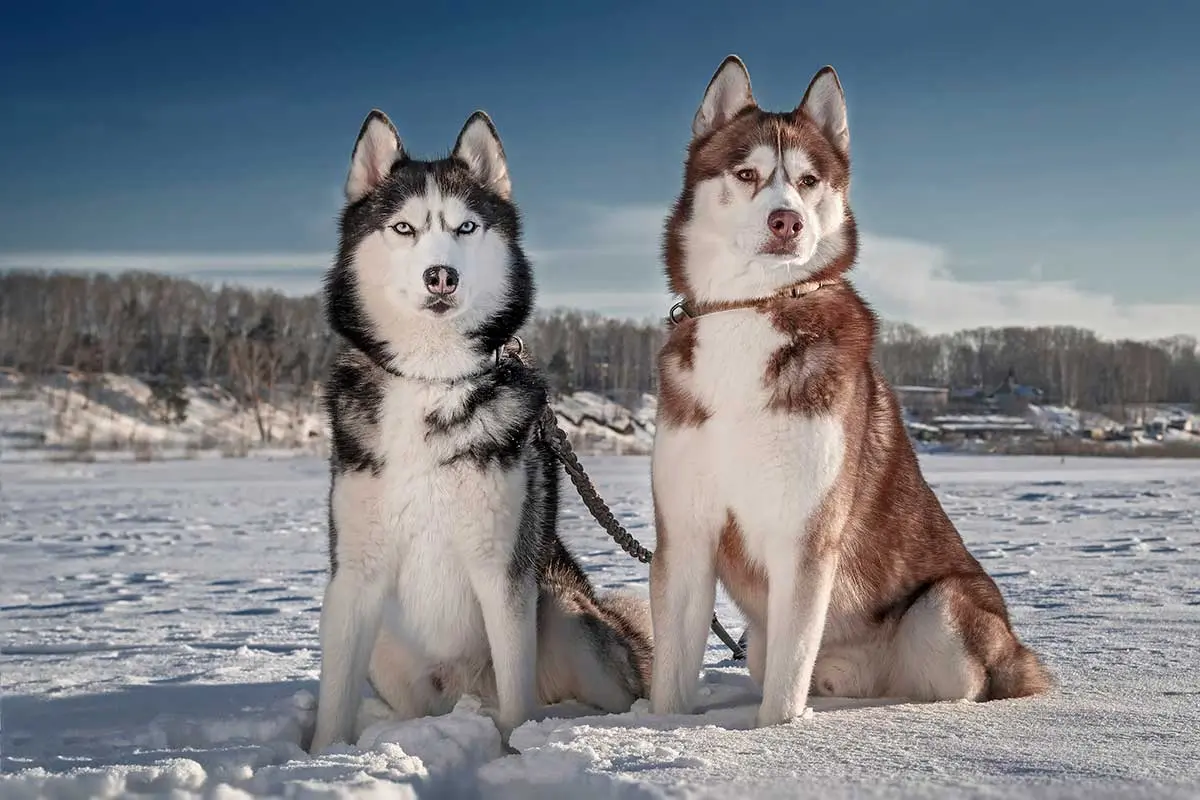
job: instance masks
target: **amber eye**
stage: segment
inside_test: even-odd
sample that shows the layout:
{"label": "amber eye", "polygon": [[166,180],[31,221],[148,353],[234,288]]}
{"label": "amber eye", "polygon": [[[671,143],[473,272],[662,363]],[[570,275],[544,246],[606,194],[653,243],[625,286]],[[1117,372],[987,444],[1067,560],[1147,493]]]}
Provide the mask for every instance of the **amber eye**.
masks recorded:
{"label": "amber eye", "polygon": [[810,188],[818,183],[818,178],[811,174],[806,174],[801,178],[799,182],[802,186]]}
{"label": "amber eye", "polygon": [[755,170],[750,168],[745,168],[735,172],[735,177],[742,182],[751,183],[757,183],[757,174]]}

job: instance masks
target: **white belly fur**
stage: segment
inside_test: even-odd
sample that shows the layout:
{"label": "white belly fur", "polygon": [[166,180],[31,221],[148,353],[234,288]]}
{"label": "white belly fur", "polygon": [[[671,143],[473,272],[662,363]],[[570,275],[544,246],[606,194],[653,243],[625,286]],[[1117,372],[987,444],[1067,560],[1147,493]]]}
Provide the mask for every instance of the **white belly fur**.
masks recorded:
{"label": "white belly fur", "polygon": [[810,518],[838,476],[843,460],[844,433],[841,420],[831,415],[807,416],[768,409],[770,395],[763,383],[769,359],[787,341],[762,314],[747,310],[724,312],[699,320],[693,372],[683,374],[682,382],[711,415],[702,426],[677,429],[662,425],[657,429],[654,453],[655,490],[673,541],[696,535],[716,536],[731,511],[742,530],[747,555],[768,570],[795,564],[795,554]]}
{"label": "white belly fur", "polygon": [[382,485],[382,522],[387,545],[382,555],[394,572],[395,595],[386,606],[383,622],[401,641],[434,662],[487,656],[487,642],[481,609],[468,576],[468,558],[474,562],[470,566],[504,576],[513,547],[525,486],[524,470],[518,468],[505,474],[497,470],[482,471],[466,461],[447,467],[439,463],[445,454],[433,451],[425,439],[425,415],[428,409],[427,388],[420,387],[390,394],[383,410],[382,438],[386,445]]}

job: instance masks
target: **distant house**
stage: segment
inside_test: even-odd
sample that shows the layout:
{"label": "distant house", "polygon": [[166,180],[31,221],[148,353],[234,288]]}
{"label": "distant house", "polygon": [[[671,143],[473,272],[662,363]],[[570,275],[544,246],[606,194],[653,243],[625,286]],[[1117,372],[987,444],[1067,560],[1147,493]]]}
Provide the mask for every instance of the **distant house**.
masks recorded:
{"label": "distant house", "polygon": [[898,403],[913,416],[922,416],[943,412],[947,407],[949,396],[949,388],[928,386],[903,385],[893,387]]}
{"label": "distant house", "polygon": [[1006,414],[1023,414],[1029,405],[1041,402],[1044,394],[1041,389],[1017,382],[1014,371],[1010,368],[1004,382],[991,393],[996,409]]}
{"label": "distant house", "polygon": [[966,413],[996,413],[1019,416],[1024,414],[1030,404],[1040,404],[1044,397],[1043,391],[1036,387],[1020,383],[1016,379],[1014,370],[1010,369],[1002,383],[989,392],[982,385],[950,389],[948,406],[951,410]]}

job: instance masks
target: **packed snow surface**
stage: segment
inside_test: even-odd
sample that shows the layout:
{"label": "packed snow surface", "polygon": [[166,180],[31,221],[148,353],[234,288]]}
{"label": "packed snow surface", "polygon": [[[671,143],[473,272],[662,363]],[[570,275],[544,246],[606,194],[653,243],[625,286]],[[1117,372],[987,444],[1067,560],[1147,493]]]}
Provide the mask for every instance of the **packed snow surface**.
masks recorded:
{"label": "packed snow surface", "polygon": [[[570,704],[546,709],[512,736],[518,754],[504,754],[495,727],[469,696],[449,716],[395,722],[373,701],[364,704],[357,743],[311,759],[299,746],[313,722],[319,664],[318,617],[325,570],[326,464],[316,459],[0,465],[0,610],[4,635],[1,797],[191,796],[596,798],[703,797],[1196,797],[1200,792],[1200,625],[1200,463],[931,455],[922,459],[928,477],[974,552],[1002,587],[1021,636],[1044,656],[1062,685],[1048,697],[1005,702],[875,705],[828,699],[792,725],[751,729],[759,694],[714,638],[707,653],[700,714],[656,718],[641,701],[630,713],[606,716]],[[588,518],[565,484],[564,535],[598,585],[646,591],[647,570],[621,553]],[[649,546],[654,540],[646,458],[587,458],[599,487],[626,526]],[[736,636],[742,621],[722,595],[718,611]]]}

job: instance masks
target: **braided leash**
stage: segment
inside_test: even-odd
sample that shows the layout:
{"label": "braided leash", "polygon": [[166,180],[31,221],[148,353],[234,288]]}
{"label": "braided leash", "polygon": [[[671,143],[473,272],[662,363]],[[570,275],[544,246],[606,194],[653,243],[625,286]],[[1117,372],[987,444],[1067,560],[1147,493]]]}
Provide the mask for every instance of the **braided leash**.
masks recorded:
{"label": "braided leash", "polygon": [[[566,435],[557,424],[557,418],[548,401],[542,413],[540,434],[563,466],[585,506],[599,524],[626,553],[642,563],[650,564],[654,553],[645,547],[624,528],[598,493],[571,447]],[[710,628],[731,651],[734,660],[745,659],[744,643],[735,640],[724,628],[714,612]]]}
{"label": "braided leash", "polygon": [[[597,522],[628,555],[642,563],[650,564],[654,553],[644,546],[624,528],[598,493],[572,448],[564,431],[559,427],[556,416],[547,396],[539,423],[538,434],[547,444],[570,478],[585,506]],[[710,628],[731,651],[733,660],[742,660],[746,659],[745,634],[737,641],[727,632],[714,612]],[[518,336],[514,336],[496,352],[496,364],[500,363],[504,357],[513,358],[529,366],[523,340]]]}

